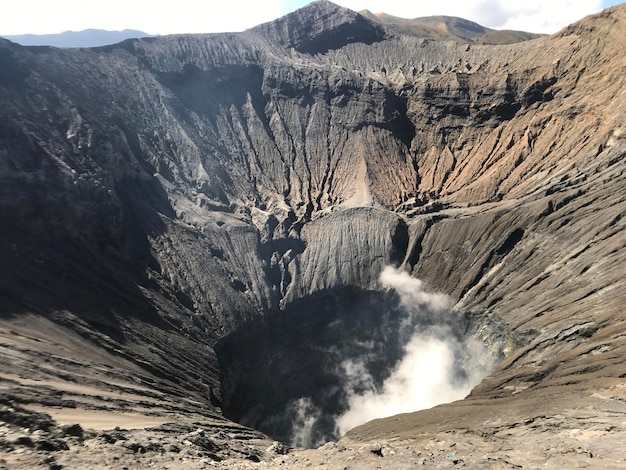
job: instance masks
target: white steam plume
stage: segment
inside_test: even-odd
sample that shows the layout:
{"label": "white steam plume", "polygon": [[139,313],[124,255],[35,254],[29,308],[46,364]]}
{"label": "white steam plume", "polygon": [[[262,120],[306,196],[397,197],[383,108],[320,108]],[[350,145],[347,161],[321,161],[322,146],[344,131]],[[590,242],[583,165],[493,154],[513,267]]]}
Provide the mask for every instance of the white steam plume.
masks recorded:
{"label": "white steam plume", "polygon": [[313,437],[313,428],[321,414],[320,410],[314,405],[311,399],[307,397],[303,397],[298,399],[291,403],[291,407],[295,408],[295,415],[291,434],[292,438],[290,444],[294,447],[303,447],[305,448],[314,447],[318,444]]}
{"label": "white steam plume", "polygon": [[[426,292],[421,281],[387,266],[380,275],[380,280],[384,287],[393,288],[399,295],[407,317],[403,322],[404,326],[416,325],[415,320],[429,319],[429,326],[416,331],[410,331],[410,338],[404,349],[404,356],[384,382],[381,390],[371,389],[362,393],[349,393],[349,409],[335,420],[340,436],[352,428],[373,419],[429,408],[439,404],[464,398],[481,379],[491,365],[483,348],[477,341],[469,339],[459,342],[445,322],[452,322],[454,318],[446,318],[450,311],[450,300],[443,294]],[[350,391],[374,380],[364,374],[362,367],[352,361],[346,361],[343,366]]]}
{"label": "white steam plume", "polygon": [[383,287],[392,288],[399,294],[401,302],[405,308],[412,310],[416,308],[428,309],[436,312],[440,312],[450,307],[450,302],[447,296],[443,294],[426,292],[422,281],[416,278],[411,277],[407,272],[397,270],[391,266],[386,266],[380,274],[379,279]]}

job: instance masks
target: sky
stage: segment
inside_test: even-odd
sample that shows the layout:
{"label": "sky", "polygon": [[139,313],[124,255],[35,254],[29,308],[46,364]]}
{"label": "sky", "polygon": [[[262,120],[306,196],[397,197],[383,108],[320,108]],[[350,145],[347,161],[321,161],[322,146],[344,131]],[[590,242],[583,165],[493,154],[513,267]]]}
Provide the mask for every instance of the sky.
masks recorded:
{"label": "sky", "polygon": [[[277,18],[307,4],[311,0],[177,0],[173,2],[156,2],[152,0],[111,0],[96,2],[86,2],[82,0],[20,0],[8,2],[2,8],[0,19],[0,35],[27,34],[45,34],[94,28],[111,30],[136,29],[152,34],[197,33],[240,31]],[[499,0],[334,0],[336,4],[358,11],[368,9],[374,13],[382,12],[405,18],[435,15],[459,16],[496,29],[516,29],[540,33],[552,33],[585,16],[622,2],[621,0]]]}

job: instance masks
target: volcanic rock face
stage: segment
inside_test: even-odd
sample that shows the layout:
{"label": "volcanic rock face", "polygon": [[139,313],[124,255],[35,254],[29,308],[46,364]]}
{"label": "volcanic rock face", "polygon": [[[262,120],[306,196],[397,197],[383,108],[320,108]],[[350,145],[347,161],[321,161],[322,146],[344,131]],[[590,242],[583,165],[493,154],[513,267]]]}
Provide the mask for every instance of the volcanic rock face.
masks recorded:
{"label": "volcanic rock face", "polygon": [[[423,435],[463,429],[489,434],[494,411],[529,430],[513,437],[540,462],[540,453],[531,437],[556,427],[565,431],[584,427],[574,411],[579,403],[597,413],[599,421],[622,405],[624,341],[624,267],[626,112],[624,63],[626,8],[616,7],[572,25],[555,36],[499,47],[432,41],[394,34],[353,12],[321,0],[286,17],[242,33],[148,38],[95,49],[24,48],[0,39],[0,300],[4,394],[11,403],[71,406],[103,413],[121,407],[149,412],[164,419],[187,416],[224,423],[219,412],[235,388],[224,387],[214,346],[242,337],[285,312],[317,312],[307,302],[332,297],[345,313],[355,314],[348,292],[376,297],[380,292],[379,274],[386,265],[395,265],[449,296],[459,312],[472,312],[471,333],[493,346],[493,355],[505,358],[460,406],[443,407],[395,422],[383,420],[348,433],[346,442],[417,439]],[[533,428],[538,412],[552,424]],[[621,459],[602,448],[600,458]],[[252,363],[231,370],[231,379]],[[485,439],[476,448],[491,448]]]}

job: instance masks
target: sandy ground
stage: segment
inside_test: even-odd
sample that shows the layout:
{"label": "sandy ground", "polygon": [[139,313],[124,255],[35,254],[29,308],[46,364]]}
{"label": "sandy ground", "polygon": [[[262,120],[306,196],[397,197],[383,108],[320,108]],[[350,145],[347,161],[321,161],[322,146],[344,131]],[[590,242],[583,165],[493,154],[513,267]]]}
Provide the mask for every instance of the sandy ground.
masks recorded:
{"label": "sandy ground", "polygon": [[93,347],[79,336],[40,317],[0,320],[0,469],[127,469],[308,469],[312,468],[351,469],[474,468],[482,469],[549,468],[624,469],[626,465],[626,381],[614,379],[595,389],[549,395],[539,391],[520,401],[527,391],[515,391],[515,402],[473,403],[465,401],[415,414],[400,415],[390,420],[379,420],[355,429],[340,441],[328,443],[318,449],[290,449],[255,431],[229,421],[209,410],[204,410],[196,396],[171,395],[149,384],[161,384],[131,362]]}
{"label": "sandy ground", "polygon": [[24,407],[40,413],[47,413],[55,421],[60,425],[67,425],[78,424],[85,429],[100,430],[112,429],[116,427],[132,430],[158,426],[167,422],[166,418],[161,418],[142,415],[137,413],[96,411],[79,409],[69,409],[61,408],[57,409],[34,405]]}

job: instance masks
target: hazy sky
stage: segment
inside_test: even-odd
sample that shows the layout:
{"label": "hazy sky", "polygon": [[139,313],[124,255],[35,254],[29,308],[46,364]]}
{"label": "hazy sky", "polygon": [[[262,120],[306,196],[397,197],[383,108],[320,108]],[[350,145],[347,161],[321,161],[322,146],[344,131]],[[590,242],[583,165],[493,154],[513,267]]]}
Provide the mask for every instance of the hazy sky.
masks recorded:
{"label": "hazy sky", "polygon": [[[39,34],[94,28],[114,30],[137,29],[153,34],[188,33],[239,31],[276,18],[307,4],[311,0],[176,0],[172,2],[156,2],[152,0],[111,0],[96,2],[86,2],[82,0],[14,0],[3,4],[0,20],[0,35],[32,33]],[[475,21],[485,26],[551,33],[576,20],[614,4],[622,3],[622,0],[500,0],[336,0],[337,4],[356,10],[368,9],[374,13],[383,12],[406,18],[441,14],[462,17]]]}

